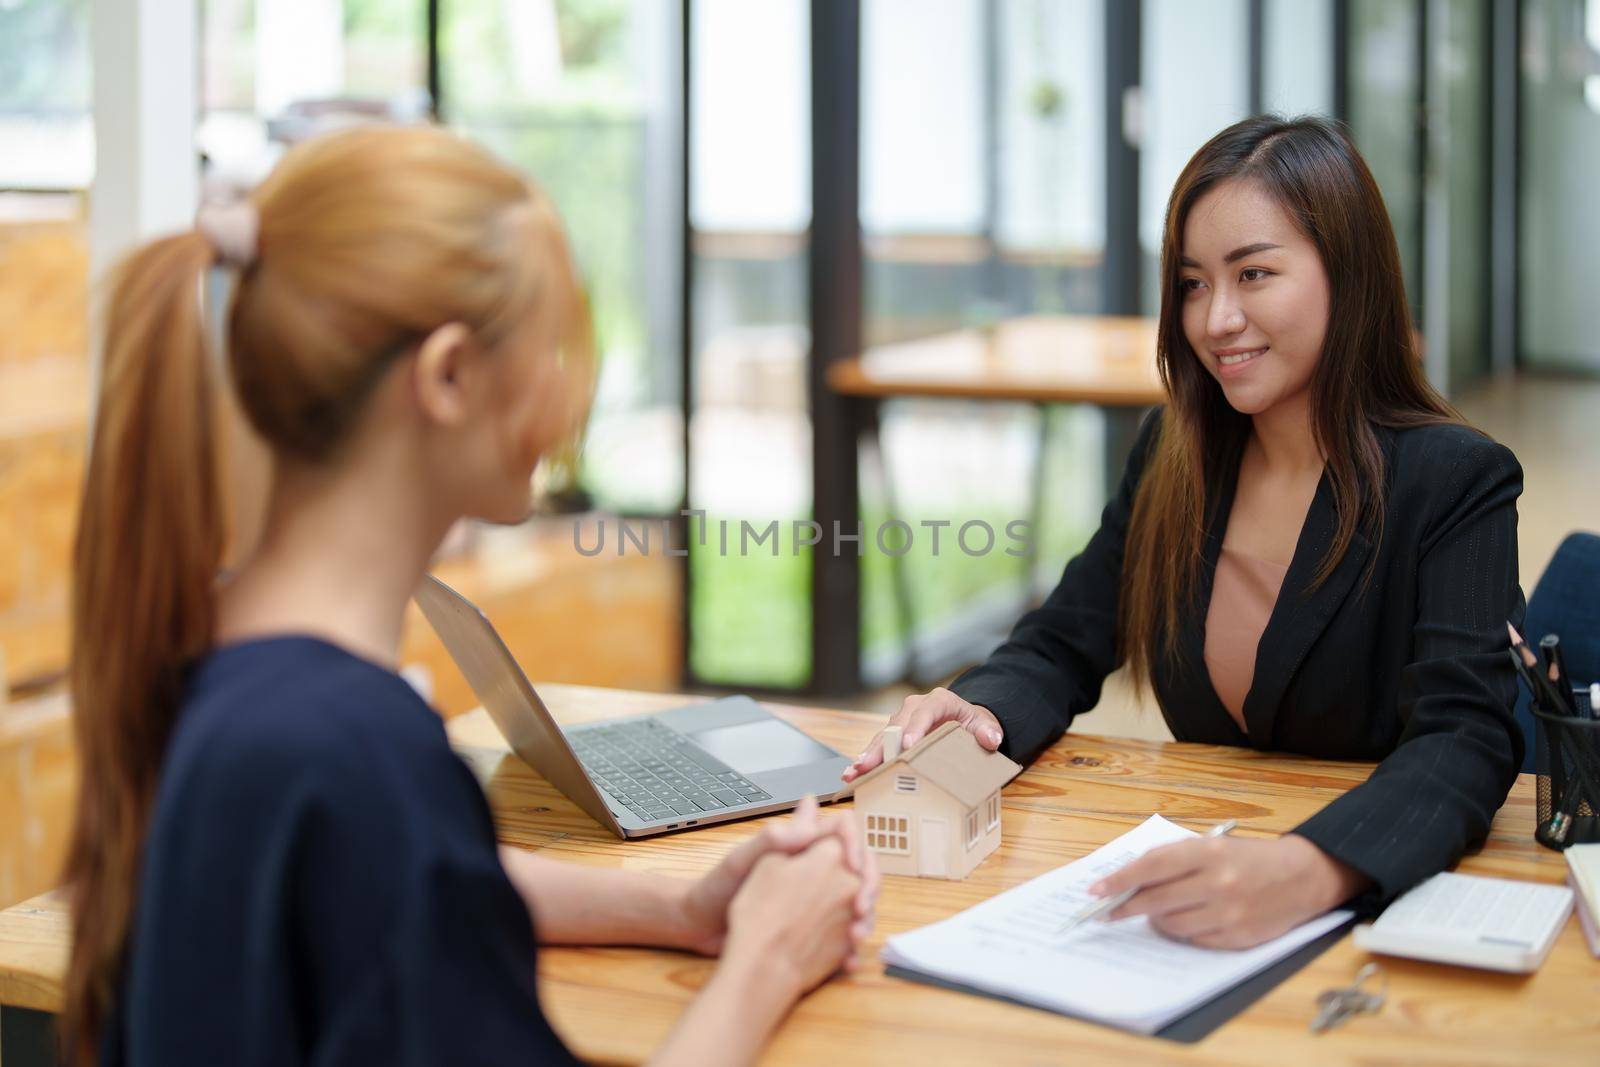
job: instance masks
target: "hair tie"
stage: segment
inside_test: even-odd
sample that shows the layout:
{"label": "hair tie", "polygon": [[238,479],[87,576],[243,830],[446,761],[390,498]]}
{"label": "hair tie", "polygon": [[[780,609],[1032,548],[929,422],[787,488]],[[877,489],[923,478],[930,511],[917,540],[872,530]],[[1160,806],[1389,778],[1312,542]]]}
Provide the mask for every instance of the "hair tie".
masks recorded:
{"label": "hair tie", "polygon": [[196,228],[208,241],[222,264],[243,271],[256,262],[259,224],[259,214],[254,204],[245,197],[231,201],[214,201],[201,205],[196,216]]}

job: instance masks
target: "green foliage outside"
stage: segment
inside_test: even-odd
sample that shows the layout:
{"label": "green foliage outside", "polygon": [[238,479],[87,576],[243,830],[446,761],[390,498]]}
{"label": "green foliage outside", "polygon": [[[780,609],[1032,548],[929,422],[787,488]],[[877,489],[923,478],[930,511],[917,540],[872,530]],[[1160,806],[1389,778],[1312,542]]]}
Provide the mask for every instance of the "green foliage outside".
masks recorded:
{"label": "green foliage outside", "polygon": [[[794,556],[788,536],[790,521],[779,521],[783,536],[776,558],[763,548],[741,557],[737,550],[739,517],[707,516],[708,544],[702,548],[691,536],[691,608],[695,624],[689,640],[689,662],[694,675],[702,681],[776,688],[804,687],[810,679],[811,557],[809,549]],[[729,523],[731,551],[725,555],[718,552],[718,521]],[[758,528],[773,520],[750,519]]]}
{"label": "green foliage outside", "polygon": [[[766,545],[738,555],[738,517],[710,516],[708,543],[704,548],[690,540],[695,628],[690,640],[690,664],[696,676],[703,681],[782,688],[801,688],[810,682],[811,550],[792,553],[792,520],[779,521],[782,537],[776,557]],[[1007,554],[1006,523],[1017,517],[1014,512],[994,507],[963,511],[961,522],[980,518],[996,530],[994,549],[981,556],[965,555],[956,543],[956,523],[941,531],[939,556],[933,556],[930,532],[919,525],[922,519],[936,520],[949,515],[904,517],[916,532],[910,550],[898,560],[910,584],[916,627],[921,631],[957,622],[963,609],[988,592],[1019,586],[1027,571],[1027,561]],[[861,558],[861,642],[864,653],[900,651],[906,636],[894,597],[892,568],[897,562],[868,541],[888,516],[881,506],[863,502],[864,549]],[[1047,522],[1038,551],[1044,561],[1038,572],[1052,575],[1088,539],[1089,529],[1057,519]],[[729,522],[729,553],[719,554],[716,530],[719,517]],[[898,533],[886,533],[888,548],[899,551]],[[975,550],[981,547],[982,537],[974,530],[968,543]],[[750,520],[758,529],[772,519]]]}
{"label": "green foliage outside", "polygon": [[[551,196],[561,214],[588,289],[606,382],[623,384],[620,394],[601,395],[600,403],[631,404],[645,399],[650,379],[645,322],[646,295],[641,256],[644,227],[644,108],[632,54],[634,6],[627,0],[563,0],[555,5],[561,69],[540,76],[536,94],[519,89],[525,79],[508,25],[508,7],[500,0],[451,0],[443,28],[446,83],[442,88],[446,120],[527,172]],[[397,0],[359,0],[360,5],[393,6]]]}

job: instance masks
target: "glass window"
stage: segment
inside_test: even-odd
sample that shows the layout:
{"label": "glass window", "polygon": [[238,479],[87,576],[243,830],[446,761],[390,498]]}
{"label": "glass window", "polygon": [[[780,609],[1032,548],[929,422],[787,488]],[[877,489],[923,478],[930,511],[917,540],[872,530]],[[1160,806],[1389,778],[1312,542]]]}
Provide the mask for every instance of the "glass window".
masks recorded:
{"label": "glass window", "polygon": [[996,210],[997,239],[1009,259],[1029,268],[1036,285],[1019,287],[1013,298],[1027,311],[1090,311],[1099,308],[1098,264],[1104,248],[1104,37],[1102,4],[1093,0],[1005,0],[999,7],[998,81],[999,168]]}
{"label": "glass window", "polygon": [[968,850],[974,847],[980,835],[979,811],[975,808],[966,814],[966,838],[965,845]]}
{"label": "glass window", "polygon": [[1263,110],[1289,116],[1308,114],[1332,115],[1334,83],[1332,36],[1334,31],[1334,0],[1266,0],[1263,6]]}
{"label": "glass window", "polygon": [[[865,0],[862,9],[862,221],[865,246],[864,336],[875,354],[892,345],[909,358],[954,333],[977,338],[1001,320],[1025,315],[1097,312],[1100,304],[1104,234],[1103,5],[1099,0]],[[897,561],[871,545],[862,558],[862,664],[868,680],[892,678],[902,666],[908,632],[893,593],[897,567],[909,588],[920,663],[952,667],[978,653],[970,637],[975,626],[1005,628],[1026,602],[1028,564],[999,550],[972,557],[955,547],[956,531],[969,520],[987,523],[1005,547],[1007,523],[1029,517],[1034,464],[1043,440],[1040,412],[1028,406],[950,401],[892,401],[882,406],[878,450],[863,454],[862,519],[869,536],[892,517],[914,531],[909,550]],[[1097,500],[1080,509],[1076,486],[1095,481],[1092,411],[1059,416],[1046,446],[1054,484],[1070,488],[1049,494],[1039,567],[1054,574],[1092,529]],[[929,523],[949,522],[936,547]]]}
{"label": "glass window", "polygon": [[86,189],[94,171],[88,19],[89,0],[12,0],[0,3],[0,145],[0,189],[45,191]]}
{"label": "glass window", "polygon": [[1421,282],[1418,272],[1421,251],[1420,176],[1421,161],[1418,134],[1420,27],[1417,4],[1395,4],[1385,0],[1350,0],[1350,126],[1356,142],[1382,192],[1398,244],[1407,292],[1414,310],[1420,306]]}
{"label": "glass window", "polygon": [[201,0],[201,116],[195,136],[215,175],[246,185],[264,176],[280,154],[284,143],[317,130],[316,113],[336,105],[376,116],[404,120],[420,118],[426,111],[426,0],[299,0],[289,3],[254,0]]}
{"label": "glass window", "polygon": [[865,231],[876,234],[980,233],[986,220],[985,159],[988,118],[985,113],[984,5],[978,0],[950,0],[932,5],[920,0],[866,0],[862,8],[862,130],[861,219]]}
{"label": "glass window", "polygon": [[1600,334],[1592,324],[1593,279],[1600,276],[1600,205],[1594,194],[1595,175],[1600,173],[1600,27],[1600,0],[1532,0],[1524,5],[1520,113],[1523,162],[1520,172],[1519,350],[1529,366],[1600,371]]}
{"label": "glass window", "polygon": [[675,514],[682,496],[682,425],[680,404],[681,192],[680,24],[673,4],[631,4],[623,0],[459,0],[441,6],[442,118],[527,171],[555,199],[588,288],[600,359],[599,378],[579,472],[580,484],[601,508],[632,514]]}
{"label": "glass window", "polygon": [[1488,27],[1483,5],[1472,0],[1442,0],[1429,10],[1429,155],[1426,220],[1428,231],[1421,302],[1428,317],[1422,322],[1428,341],[1424,354],[1429,379],[1450,393],[1488,373],[1491,353],[1489,343],[1489,114]]}
{"label": "glass window", "polygon": [[1139,210],[1139,236],[1146,263],[1143,306],[1152,315],[1159,308],[1158,263],[1166,206],[1176,179],[1195,151],[1220,130],[1246,116],[1249,110],[1248,57],[1248,3],[1244,0],[1215,0],[1201,5],[1183,0],[1146,0],[1141,21],[1141,61],[1143,93]]}
{"label": "glass window", "polygon": [[1025,312],[1095,311],[1099,300],[1098,267],[1104,245],[1102,4],[1090,0],[954,0],[932,6],[912,0],[868,0],[863,6],[862,73],[862,224],[867,246],[866,332],[869,344],[904,340]]}
{"label": "glass window", "polygon": [[801,232],[809,225],[811,208],[809,4],[801,0],[769,0],[755,5],[743,0],[698,0],[693,6],[693,123],[691,213],[695,229],[710,232]]}
{"label": "glass window", "polygon": [[[694,261],[690,507],[705,512],[709,537],[691,537],[689,666],[696,679],[723,684],[791,688],[807,685],[811,674],[811,555],[797,545],[796,524],[812,518],[811,425],[807,398],[808,314],[806,231],[810,221],[810,7],[806,0],[696,0],[691,9],[690,227]],[[745,521],[759,532],[778,522],[776,551],[743,537]]]}

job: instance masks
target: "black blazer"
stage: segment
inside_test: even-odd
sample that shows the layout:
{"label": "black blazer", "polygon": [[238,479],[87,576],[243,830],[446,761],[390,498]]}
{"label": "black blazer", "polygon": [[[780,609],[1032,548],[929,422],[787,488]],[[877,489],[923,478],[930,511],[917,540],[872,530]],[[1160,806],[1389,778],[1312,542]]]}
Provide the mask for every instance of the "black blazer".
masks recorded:
{"label": "black blazer", "polygon": [[[1385,524],[1378,545],[1358,535],[1329,579],[1312,592],[1309,583],[1336,529],[1332,493],[1326,475],[1317,488],[1280,594],[1258,647],[1255,675],[1243,709],[1249,733],[1240,730],[1215,693],[1203,661],[1204,627],[1214,571],[1237,485],[1237,454],[1221,465],[1226,475],[1212,492],[1199,593],[1180,625],[1178,664],[1155,664],[1151,683],[1176,740],[1255,747],[1331,759],[1381,761],[1369,778],[1294,830],[1373,880],[1376,889],[1359,903],[1377,905],[1451,864],[1468,848],[1482,842],[1522,763],[1523,738],[1513,719],[1516,677],[1507,657],[1506,620],[1521,624],[1525,605],[1518,582],[1515,502],[1522,489],[1522,470],[1510,450],[1463,426],[1431,426],[1398,431],[1378,428],[1387,471]],[[962,698],[993,711],[1004,728],[1003,752],[1027,764],[1061,736],[1075,716],[1096,705],[1104,677],[1119,665],[1114,635],[1124,546],[1136,487],[1161,416],[1146,419],[1117,492],[1103,513],[1101,526],[1042,606],[1024,616],[998,651],[950,685]],[[1375,563],[1365,589],[1361,575]]]}

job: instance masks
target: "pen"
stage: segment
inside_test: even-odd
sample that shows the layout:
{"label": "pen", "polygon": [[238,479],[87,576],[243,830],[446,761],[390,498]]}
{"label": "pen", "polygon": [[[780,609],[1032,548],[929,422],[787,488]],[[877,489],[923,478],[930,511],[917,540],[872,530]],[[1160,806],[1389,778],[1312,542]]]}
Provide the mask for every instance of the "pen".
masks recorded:
{"label": "pen", "polygon": [[1536,670],[1530,669],[1518,654],[1516,648],[1509,648],[1507,652],[1515,668],[1531,695],[1532,705],[1535,709],[1545,710],[1555,714],[1564,714],[1564,709],[1558,706],[1550,707],[1547,687],[1540,684],[1541,674]]}
{"label": "pen", "polygon": [[1562,697],[1566,708],[1571,715],[1578,717],[1576,703],[1572,694],[1572,689],[1558,635],[1552,633],[1544,636],[1540,642],[1540,649],[1545,659],[1546,673],[1558,696]]}
{"label": "pen", "polygon": [[1538,659],[1512,624],[1508,620],[1507,627],[1511,640],[1513,655],[1517,658],[1525,680],[1530,686],[1535,702],[1546,707],[1554,714],[1565,714],[1568,706],[1560,697],[1543,672],[1538,669]]}
{"label": "pen", "polygon": [[[1134,896],[1141,887],[1135,887],[1088,904],[1066,920],[1056,931],[1057,936],[1068,932],[1083,923],[1120,906]],[[1201,835],[1206,838],[1214,838],[1224,836],[1231,832],[1237,825],[1235,820],[1229,819],[1215,825]]]}

